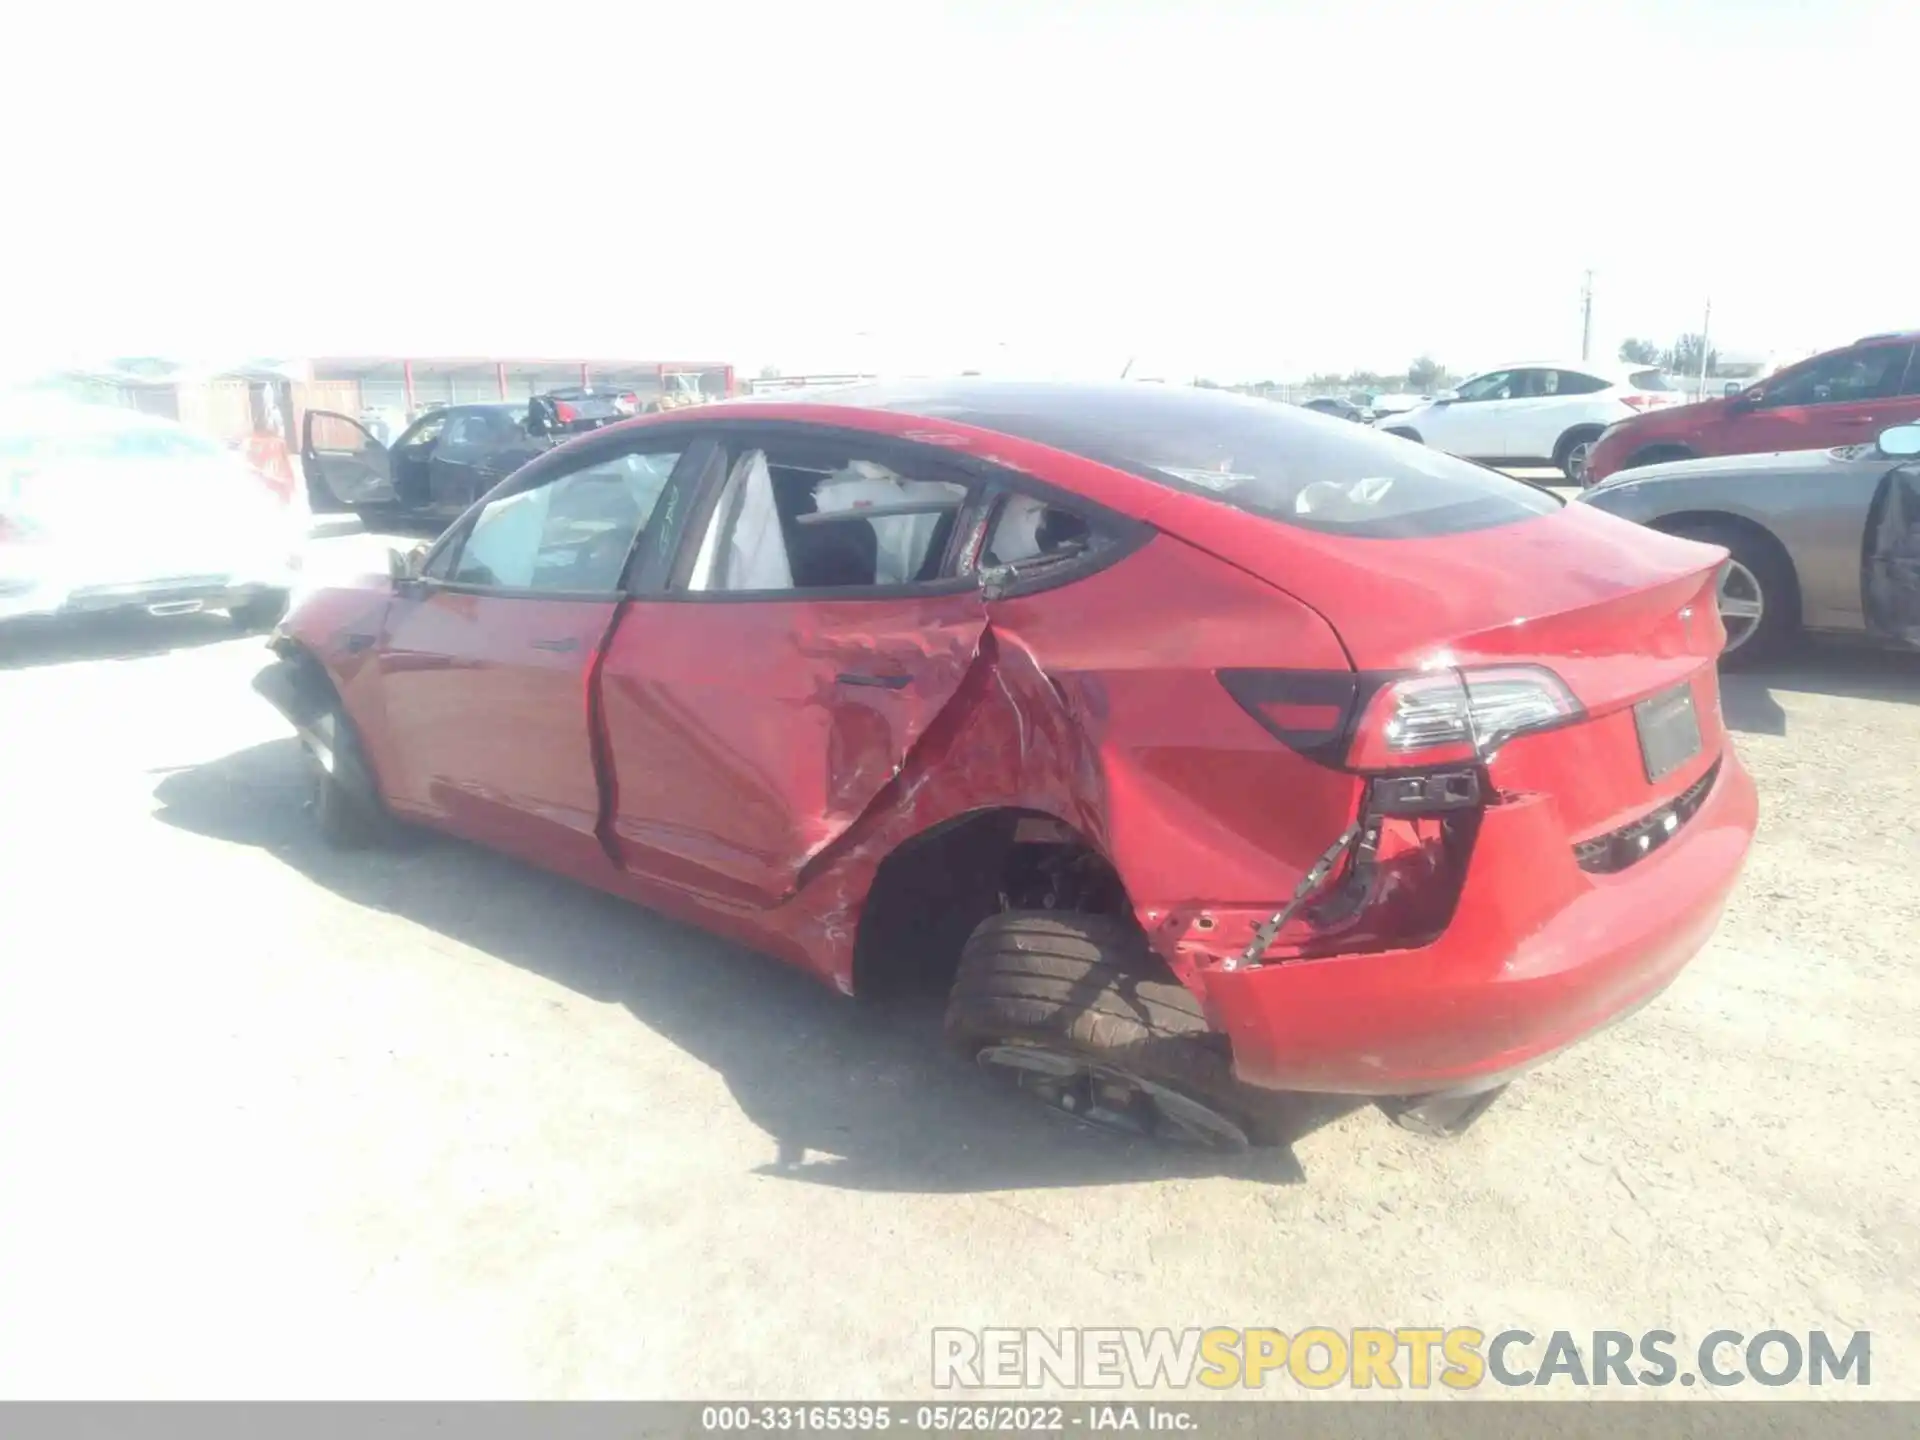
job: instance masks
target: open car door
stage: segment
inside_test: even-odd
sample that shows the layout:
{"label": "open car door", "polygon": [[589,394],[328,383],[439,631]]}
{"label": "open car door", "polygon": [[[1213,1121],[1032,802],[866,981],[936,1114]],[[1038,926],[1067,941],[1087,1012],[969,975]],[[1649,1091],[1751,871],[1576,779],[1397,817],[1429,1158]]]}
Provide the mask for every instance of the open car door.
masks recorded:
{"label": "open car door", "polygon": [[397,500],[388,448],[355,419],[334,412],[310,410],[305,413],[302,429],[301,458],[313,509],[317,512],[394,504]]}
{"label": "open car door", "polygon": [[1866,627],[1875,637],[1910,648],[1920,648],[1920,460],[1909,460],[1893,467],[1881,481],[1868,512],[1862,559],[1862,600]]}

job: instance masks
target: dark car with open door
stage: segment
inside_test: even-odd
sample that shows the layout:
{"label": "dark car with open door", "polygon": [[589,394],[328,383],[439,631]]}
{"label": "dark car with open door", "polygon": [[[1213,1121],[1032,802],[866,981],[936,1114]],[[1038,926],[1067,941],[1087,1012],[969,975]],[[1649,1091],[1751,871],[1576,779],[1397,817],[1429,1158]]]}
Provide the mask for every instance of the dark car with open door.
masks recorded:
{"label": "dark car with open door", "polygon": [[382,442],[362,421],[334,412],[310,409],[303,422],[301,458],[314,513],[354,512],[381,518],[449,523],[511,473],[564,438],[633,417],[640,404],[631,392],[581,388],[546,392],[521,403],[508,401],[440,406],[420,415],[391,443]]}

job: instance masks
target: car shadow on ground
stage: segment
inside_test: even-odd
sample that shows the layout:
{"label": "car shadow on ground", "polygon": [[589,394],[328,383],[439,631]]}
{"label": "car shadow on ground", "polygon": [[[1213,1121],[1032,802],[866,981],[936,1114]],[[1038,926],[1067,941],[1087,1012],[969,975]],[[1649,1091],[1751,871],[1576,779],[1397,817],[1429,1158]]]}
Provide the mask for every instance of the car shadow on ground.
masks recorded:
{"label": "car shadow on ground", "polygon": [[1225,1175],[1281,1185],[1305,1180],[1291,1143],[1365,1102],[1345,1097],[1277,1097],[1272,1119],[1287,1143],[1237,1156],[1187,1150],[1087,1130],[1040,1107],[946,1049],[938,1000],[870,1004],[848,1001],[786,966],[604,894],[457,841],[411,834],[394,848],[358,853],[333,851],[319,839],[303,809],[307,778],[297,743],[287,738],[164,776],[155,791],[161,821],[199,835],[265,848],[314,882],[356,904],[387,911],[596,1000],[622,1004],[637,1021],[721,1074],[744,1113],[774,1140],[777,1154],[760,1172],[849,1189],[930,1193],[1044,1188]]}
{"label": "car shadow on ground", "polygon": [[1785,736],[1788,717],[1778,698],[1782,694],[1808,694],[1920,704],[1920,657],[1863,646],[1806,642],[1790,648],[1781,656],[1721,675],[1722,709],[1728,727],[1743,734]]}
{"label": "car shadow on ground", "polygon": [[151,617],[144,614],[14,621],[0,627],[0,670],[37,668],[77,662],[141,659],[241,638],[244,633],[223,613],[203,613],[168,617]]}

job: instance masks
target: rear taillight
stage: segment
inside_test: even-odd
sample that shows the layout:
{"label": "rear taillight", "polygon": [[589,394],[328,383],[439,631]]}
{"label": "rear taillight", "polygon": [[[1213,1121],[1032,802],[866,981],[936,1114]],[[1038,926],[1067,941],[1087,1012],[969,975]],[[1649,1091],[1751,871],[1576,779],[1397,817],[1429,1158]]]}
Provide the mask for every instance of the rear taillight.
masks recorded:
{"label": "rear taillight", "polygon": [[1497,746],[1518,735],[1564,723],[1581,715],[1579,704],[1554,673],[1533,665],[1445,671],[1392,680],[1375,693],[1356,723],[1348,755],[1349,767],[1358,770],[1413,769],[1484,758]]}
{"label": "rear taillight", "polygon": [[1287,746],[1321,762],[1360,772],[1407,771],[1478,762],[1512,737],[1565,723],[1580,717],[1582,708],[1558,677],[1541,666],[1513,665],[1380,676],[1328,671],[1226,670],[1218,672],[1221,683],[1243,708]]}
{"label": "rear taillight", "polygon": [[560,423],[567,424],[576,422],[579,417],[579,411],[572,405],[563,401],[554,402],[555,416]]}
{"label": "rear taillight", "polygon": [[1665,397],[1657,394],[1647,393],[1627,393],[1618,397],[1629,407],[1638,412],[1644,412],[1660,406],[1665,403]]}

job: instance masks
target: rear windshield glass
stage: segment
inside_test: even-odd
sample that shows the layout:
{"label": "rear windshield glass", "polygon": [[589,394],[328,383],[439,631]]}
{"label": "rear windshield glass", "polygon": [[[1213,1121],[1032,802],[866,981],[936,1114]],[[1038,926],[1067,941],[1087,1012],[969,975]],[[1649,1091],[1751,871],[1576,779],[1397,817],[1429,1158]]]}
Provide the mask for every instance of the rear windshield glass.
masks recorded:
{"label": "rear windshield glass", "polygon": [[1265,400],[1207,391],[1137,382],[1086,386],[983,385],[973,394],[959,390],[881,402],[1027,439],[1100,462],[1258,516],[1309,529],[1380,538],[1422,537],[1489,528],[1557,510],[1563,503],[1550,493],[1490,469],[1360,425]]}
{"label": "rear windshield glass", "polygon": [[1656,369],[1633,372],[1628,379],[1635,389],[1647,391],[1670,391],[1675,388],[1664,373]]}

